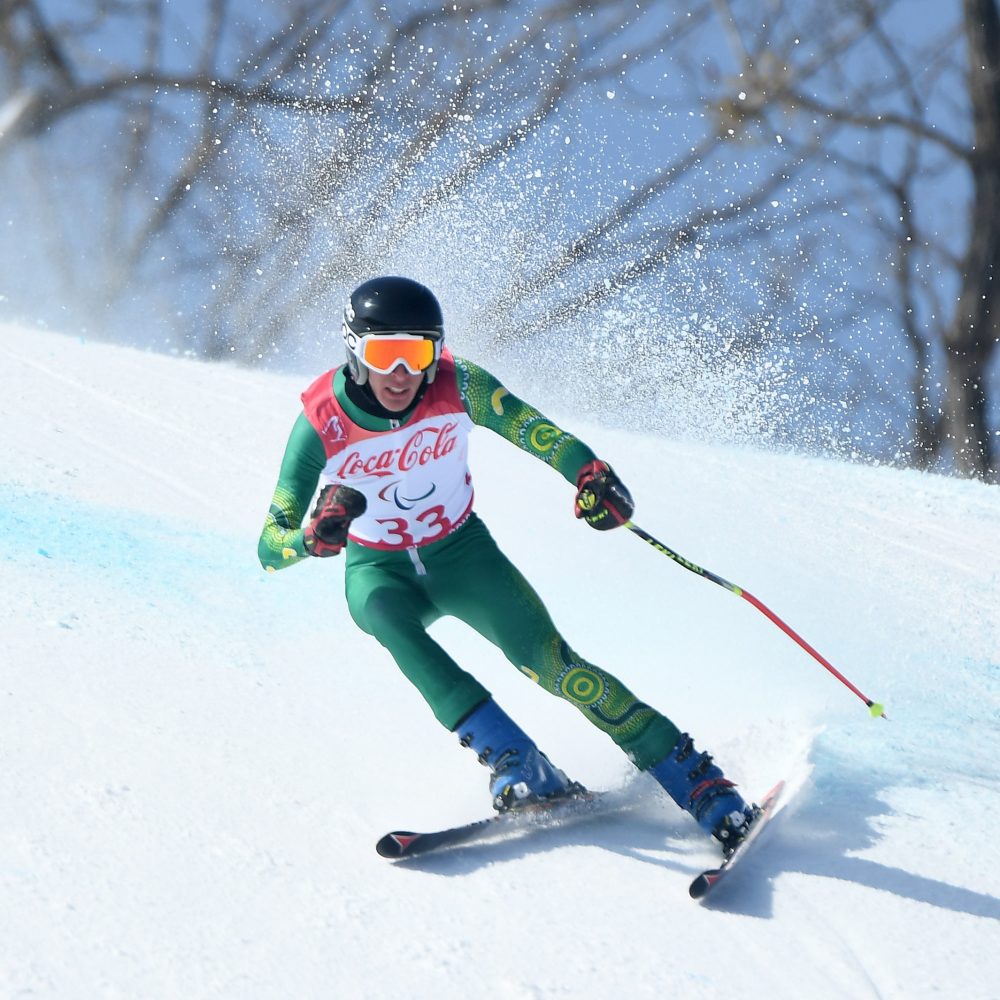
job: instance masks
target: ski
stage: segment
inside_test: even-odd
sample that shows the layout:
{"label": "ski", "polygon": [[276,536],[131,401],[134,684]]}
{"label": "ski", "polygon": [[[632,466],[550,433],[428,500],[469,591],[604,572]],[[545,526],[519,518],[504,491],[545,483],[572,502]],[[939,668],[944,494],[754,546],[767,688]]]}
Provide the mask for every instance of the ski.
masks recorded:
{"label": "ski", "polygon": [[606,792],[579,791],[449,828],[427,832],[394,831],[384,835],[376,844],[376,851],[380,856],[395,860],[410,858],[461,845],[486,841],[509,834],[556,826],[568,820],[593,815],[608,801]]}
{"label": "ski", "polygon": [[690,884],[689,891],[691,898],[702,899],[716,886],[722,881],[747,853],[774,813],[775,808],[786,783],[782,780],[777,783],[764,797],[758,807],[760,811],[752,823],[749,831],[731,855],[717,867],[703,871]]}

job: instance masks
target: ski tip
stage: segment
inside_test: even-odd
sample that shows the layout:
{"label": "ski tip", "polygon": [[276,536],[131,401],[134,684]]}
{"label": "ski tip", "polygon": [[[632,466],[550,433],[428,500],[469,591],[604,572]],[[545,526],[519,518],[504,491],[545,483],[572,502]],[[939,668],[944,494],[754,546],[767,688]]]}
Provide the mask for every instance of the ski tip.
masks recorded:
{"label": "ski tip", "polygon": [[380,856],[391,859],[403,857],[413,843],[419,838],[421,834],[403,831],[395,831],[385,835],[376,843],[376,851]]}
{"label": "ski tip", "polygon": [[780,797],[783,792],[787,782],[782,778],[765,794],[762,805],[771,805]]}
{"label": "ski tip", "polygon": [[718,869],[715,870],[705,871],[692,881],[689,887],[689,893],[692,898],[699,899],[705,895],[718,880],[720,874]]}

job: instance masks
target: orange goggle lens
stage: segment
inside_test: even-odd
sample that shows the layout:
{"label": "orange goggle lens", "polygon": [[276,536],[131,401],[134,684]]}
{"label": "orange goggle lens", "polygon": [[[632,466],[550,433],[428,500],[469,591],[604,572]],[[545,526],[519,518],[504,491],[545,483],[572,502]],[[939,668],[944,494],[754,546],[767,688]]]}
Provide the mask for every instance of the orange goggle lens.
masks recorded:
{"label": "orange goggle lens", "polygon": [[403,364],[413,375],[430,368],[435,359],[435,345],[432,340],[422,337],[412,337],[372,336],[363,338],[360,347],[360,356],[365,365],[382,374],[387,374],[393,371],[399,364]]}

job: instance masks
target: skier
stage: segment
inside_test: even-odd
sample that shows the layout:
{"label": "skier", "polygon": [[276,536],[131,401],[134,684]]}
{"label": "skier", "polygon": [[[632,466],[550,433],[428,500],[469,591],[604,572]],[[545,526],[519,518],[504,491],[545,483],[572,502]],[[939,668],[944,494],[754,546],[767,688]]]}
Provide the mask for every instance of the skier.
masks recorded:
{"label": "skier", "polygon": [[[408,278],[376,277],[356,287],[345,307],[342,330],[348,362],[322,375],[302,394],[303,409],[292,430],[258,549],[262,565],[271,572],[310,558],[346,553],[345,588],[349,610],[357,625],[384,646],[427,702],[437,719],[489,767],[493,808],[502,811],[580,791],[495,702],[486,688],[428,635],[426,628],[441,616],[456,616],[497,645],[514,665],[549,692],[569,701],[621,748],[639,769],[650,773],[677,804],[720,842],[727,857],[745,835],[753,812],[718,766],[666,717],[636,698],[616,677],[581,657],[563,639],[538,595],[498,547],[473,508],[473,488],[467,462],[467,439],[474,425],[485,426],[546,463],[576,487],[575,514],[596,530],[614,529],[629,520],[635,505],[616,473],[576,437],[560,429],[476,364],[455,356],[445,347],[441,306],[430,289]],[[309,518],[305,515],[319,482],[324,484]]]}

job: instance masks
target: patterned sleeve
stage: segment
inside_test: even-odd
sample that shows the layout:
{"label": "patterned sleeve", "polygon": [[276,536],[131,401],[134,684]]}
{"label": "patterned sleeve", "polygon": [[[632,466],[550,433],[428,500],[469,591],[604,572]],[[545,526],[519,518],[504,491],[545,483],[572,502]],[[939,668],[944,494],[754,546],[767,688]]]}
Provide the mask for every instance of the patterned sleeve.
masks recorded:
{"label": "patterned sleeve", "polygon": [[575,485],[577,474],[582,466],[596,457],[589,447],[573,435],[557,427],[537,410],[508,391],[492,374],[470,361],[456,357],[455,362],[459,392],[467,412],[475,424],[488,428],[554,468],[569,482]]}
{"label": "patterned sleeve", "polygon": [[261,564],[269,573],[295,564],[308,555],[303,546],[302,522],[316,489],[320,474],[326,463],[325,452],[321,440],[305,416],[301,414],[294,425],[288,441],[268,514],[259,540],[258,553]]}

